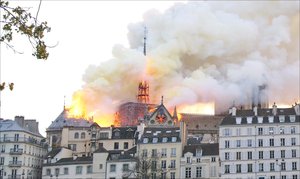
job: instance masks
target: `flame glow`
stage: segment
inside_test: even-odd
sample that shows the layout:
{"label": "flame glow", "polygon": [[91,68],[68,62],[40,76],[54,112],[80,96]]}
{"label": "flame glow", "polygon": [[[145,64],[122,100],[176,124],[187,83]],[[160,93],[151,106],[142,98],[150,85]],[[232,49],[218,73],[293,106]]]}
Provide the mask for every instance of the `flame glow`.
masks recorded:
{"label": "flame glow", "polygon": [[[215,107],[214,102],[211,102],[207,103],[198,103],[191,105],[183,105],[178,107],[179,114],[180,113],[186,113],[197,114],[210,115],[214,115],[215,113]],[[179,117],[179,121],[181,118],[181,114]]]}

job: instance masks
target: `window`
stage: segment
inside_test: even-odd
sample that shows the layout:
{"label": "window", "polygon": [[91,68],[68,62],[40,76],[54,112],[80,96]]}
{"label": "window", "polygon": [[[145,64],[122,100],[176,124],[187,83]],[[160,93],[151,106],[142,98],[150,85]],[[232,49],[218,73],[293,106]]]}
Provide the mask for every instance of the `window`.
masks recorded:
{"label": "window", "polygon": [[273,139],[269,139],[269,146],[274,146],[274,139],[272,138]]}
{"label": "window", "polygon": [[81,139],[85,139],[85,132],[82,132],[81,135]]}
{"label": "window", "polygon": [[68,175],[69,173],[68,167],[67,169],[65,166],[64,171],[64,175]]}
{"label": "window", "polygon": [[167,155],[167,149],[165,148],[163,148],[161,153],[161,157],[166,157]]}
{"label": "window", "polygon": [[280,127],[279,132],[280,134],[284,134],[284,127]]}
{"label": "window", "polygon": [[259,166],[259,171],[262,172],[264,171],[264,167],[263,163],[260,163]]}
{"label": "window", "polygon": [[147,149],[143,149],[142,152],[142,157],[147,157]]}
{"label": "window", "polygon": [[19,134],[15,134],[14,141],[19,141]]}
{"label": "window", "polygon": [[198,178],[202,177],[202,167],[196,167],[196,177]]}
{"label": "window", "polygon": [[211,160],[211,162],[216,162],[216,158],[214,157],[212,157]]}
{"label": "window", "polygon": [[241,147],[241,140],[236,140],[236,146],[237,148]]}
{"label": "window", "polygon": [[285,158],[285,150],[281,150],[281,158]]}
{"label": "window", "polygon": [[74,138],[77,139],[79,138],[79,133],[77,131],[74,135]]}
{"label": "window", "polygon": [[82,166],[76,166],[76,174],[82,174]]}
{"label": "window", "polygon": [[283,175],[282,174],[281,179],[287,179],[286,176],[287,175]]}
{"label": "window", "polygon": [[247,164],[247,172],[252,172],[253,170],[253,165],[251,164]]}
{"label": "window", "polygon": [[270,179],[275,179],[275,176],[270,176]]}
{"label": "window", "polygon": [[292,157],[296,157],[296,149],[292,149]]}
{"label": "window", "polygon": [[296,129],[293,125],[291,128],[291,134],[295,134],[296,130]]}
{"label": "window", "polygon": [[241,164],[237,164],[236,167],[236,173],[241,173]]}
{"label": "window", "polygon": [[129,164],[123,164],[123,172],[125,172],[129,171]]}
{"label": "window", "polygon": [[144,138],[143,141],[143,143],[148,143],[149,139],[148,138]]}
{"label": "window", "polygon": [[225,171],[226,175],[228,173],[230,173],[230,165],[225,165]]}
{"label": "window", "polygon": [[88,165],[87,168],[87,174],[89,174],[93,173],[92,166],[93,165]]}
{"label": "window", "polygon": [[167,142],[167,138],[165,137],[163,137],[162,140],[163,143],[166,143]]}
{"label": "window", "polygon": [[263,146],[263,139],[259,139],[258,142],[258,146],[261,147]]}
{"label": "window", "polygon": [[250,150],[248,153],[248,161],[250,159],[251,161],[252,157],[252,152]]}
{"label": "window", "polygon": [[110,164],[110,172],[116,172],[116,165],[114,164]]}
{"label": "window", "polygon": [[296,145],[296,138],[291,138],[291,145],[294,146]]}
{"label": "window", "polygon": [[224,136],[230,136],[230,129],[224,129]]}
{"label": "window", "polygon": [[60,169],[59,168],[55,168],[55,176],[58,176],[60,172]]}
{"label": "window", "polygon": [[119,149],[119,143],[118,142],[114,142],[114,149]]}
{"label": "window", "polygon": [[176,156],[176,148],[171,148],[171,156],[174,156],[172,157]]}
{"label": "window", "polygon": [[166,160],[162,160],[161,163],[161,168],[165,169],[166,167]]}
{"label": "window", "polygon": [[72,151],[76,151],[77,145],[75,144],[68,144],[68,148],[72,150]]}
{"label": "window", "polygon": [[258,135],[263,135],[263,128],[259,127],[261,128],[258,128]]}
{"label": "window", "polygon": [[185,171],[185,178],[191,178],[191,168],[189,167],[187,167]]}
{"label": "window", "polygon": [[154,140],[151,142],[156,143],[158,142],[158,138],[156,137],[152,139]]}
{"label": "window", "polygon": [[171,172],[170,175],[170,179],[176,179],[175,172]]}
{"label": "window", "polygon": [[4,165],[4,157],[0,157],[0,165]]}
{"label": "window", "polygon": [[225,160],[229,160],[230,159],[230,155],[229,152],[225,152]]}
{"label": "window", "polygon": [[239,136],[241,135],[241,130],[242,129],[238,128],[236,130],[236,135]]}
{"label": "window", "polygon": [[176,168],[176,160],[171,160],[171,163],[170,168]]}
{"label": "window", "polygon": [[230,143],[229,140],[225,140],[225,148],[229,148],[230,147]]}
{"label": "window", "polygon": [[124,149],[128,149],[128,142],[124,142]]}
{"label": "window", "polygon": [[263,151],[259,151],[259,159],[263,159]]}
{"label": "window", "polygon": [[292,175],[292,179],[297,179],[297,175]]}
{"label": "window", "polygon": [[50,176],[51,174],[51,169],[47,169],[46,171],[46,175]]}
{"label": "window", "polygon": [[201,158],[197,158],[196,161],[197,163],[201,163]]}
{"label": "window", "polygon": [[191,163],[191,157],[187,157],[186,159],[186,163]]}
{"label": "window", "polygon": [[247,134],[248,136],[252,135],[252,128],[247,128]]}
{"label": "window", "polygon": [[275,171],[275,164],[274,163],[270,163],[270,171]]}
{"label": "window", "polygon": [[270,153],[270,159],[273,159],[274,157],[274,150],[271,150]]}
{"label": "window", "polygon": [[152,157],[157,157],[157,149],[152,149]]}
{"label": "window", "polygon": [[252,140],[250,139],[247,140],[248,146],[248,147],[252,147]]}
{"label": "window", "polygon": [[161,174],[161,179],[166,179],[166,174],[167,173],[163,172]]}
{"label": "window", "polygon": [[171,138],[172,142],[176,142],[177,138],[178,137],[172,137],[172,140]]}
{"label": "window", "polygon": [[156,171],[157,169],[157,161],[156,160],[152,160],[151,163],[151,171]]}
{"label": "window", "polygon": [[236,160],[241,160],[241,152],[236,152]]}
{"label": "window", "polygon": [[286,163],[285,162],[281,162],[281,169],[282,171],[286,170]]}
{"label": "window", "polygon": [[103,168],[103,164],[99,164],[99,169],[102,169]]}
{"label": "window", "polygon": [[297,170],[297,162],[292,162],[292,170]]}
{"label": "window", "polygon": [[109,135],[107,132],[100,132],[100,136],[99,134],[100,139],[107,139]]}
{"label": "window", "polygon": [[274,127],[269,127],[269,134],[272,135],[274,134]]}
{"label": "window", "polygon": [[281,146],[285,146],[285,138],[281,138],[280,140],[280,144]]}

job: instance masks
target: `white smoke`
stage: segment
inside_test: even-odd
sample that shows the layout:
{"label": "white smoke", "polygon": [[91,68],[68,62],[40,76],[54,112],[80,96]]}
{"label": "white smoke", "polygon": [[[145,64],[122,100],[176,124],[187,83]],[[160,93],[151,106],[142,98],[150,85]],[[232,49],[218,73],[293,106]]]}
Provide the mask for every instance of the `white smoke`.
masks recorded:
{"label": "white smoke", "polygon": [[[153,10],[145,13],[143,22],[128,25],[129,31],[128,37],[131,49],[118,46],[114,48],[113,53],[115,58],[96,66],[89,67],[84,76],[85,85],[81,91],[89,110],[99,110],[99,112],[114,109],[123,100],[135,101],[136,97],[138,82],[144,79],[150,82],[150,96],[151,102],[156,103],[160,100],[160,96],[164,95],[167,106],[215,101],[219,110],[227,109],[234,100],[236,104],[247,103],[256,87],[266,84],[269,101],[291,104],[299,99],[299,1],[241,2],[198,2],[178,3],[163,13]],[[146,25],[148,29],[147,60],[143,55],[143,29]]]}

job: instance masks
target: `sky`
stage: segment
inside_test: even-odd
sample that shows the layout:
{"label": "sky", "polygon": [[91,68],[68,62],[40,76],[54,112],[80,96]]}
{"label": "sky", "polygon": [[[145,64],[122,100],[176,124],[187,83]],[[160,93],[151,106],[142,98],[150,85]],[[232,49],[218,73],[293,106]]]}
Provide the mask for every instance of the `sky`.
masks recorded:
{"label": "sky", "polygon": [[[41,7],[38,18],[41,21],[47,21],[52,31],[46,35],[46,42],[51,46],[57,45],[53,48],[49,49],[50,55],[46,61],[35,59],[31,54],[31,47],[27,39],[21,36],[15,36],[13,44],[17,50],[24,54],[14,54],[12,50],[8,49],[5,45],[1,44],[1,81],[9,82],[13,82],[15,86],[13,91],[5,90],[1,92],[1,117],[5,119],[12,119],[18,115],[25,116],[26,119],[36,119],[39,123],[40,133],[45,136],[45,130],[58,115],[62,112],[65,100],[67,105],[70,104],[73,92],[81,88],[83,83],[82,76],[89,65],[93,64],[98,65],[112,57],[112,49],[114,45],[120,44],[128,48],[127,32],[128,34],[128,25],[142,20],[145,12],[152,9],[156,9],[162,12],[175,3],[168,1],[144,1],[140,2],[136,1],[43,1]],[[11,5],[19,5],[23,7],[31,7],[30,11],[34,14],[38,6],[38,1],[13,1]]]}

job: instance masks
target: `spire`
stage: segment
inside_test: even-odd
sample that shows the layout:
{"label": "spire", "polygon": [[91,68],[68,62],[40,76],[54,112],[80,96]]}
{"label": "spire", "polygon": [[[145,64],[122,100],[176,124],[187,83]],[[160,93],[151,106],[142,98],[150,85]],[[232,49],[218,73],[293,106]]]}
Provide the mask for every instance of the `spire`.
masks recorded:
{"label": "spire", "polygon": [[64,103],[63,110],[67,109],[65,107],[65,94],[64,97]]}
{"label": "spire", "polygon": [[173,115],[173,119],[178,120],[177,111],[176,107],[175,105]]}
{"label": "spire", "polygon": [[161,96],[161,104],[163,104],[163,96]]}
{"label": "spire", "polygon": [[147,28],[148,27],[144,26],[144,47],[143,52],[145,57],[146,55],[146,44],[147,40],[146,42],[147,38]]}

